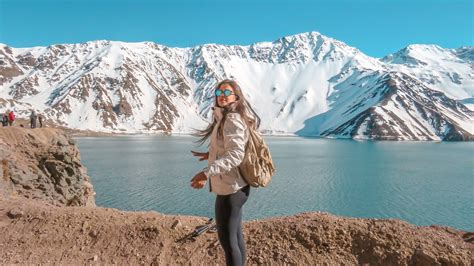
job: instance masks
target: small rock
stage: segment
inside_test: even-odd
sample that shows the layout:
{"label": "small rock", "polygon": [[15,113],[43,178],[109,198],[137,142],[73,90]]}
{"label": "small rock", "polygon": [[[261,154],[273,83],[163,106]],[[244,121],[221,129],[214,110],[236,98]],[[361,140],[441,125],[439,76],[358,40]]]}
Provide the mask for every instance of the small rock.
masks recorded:
{"label": "small rock", "polygon": [[94,255],[92,259],[93,261],[97,261],[98,259],[98,255]]}
{"label": "small rock", "polygon": [[69,144],[67,140],[62,138],[60,138],[59,140],[58,138],[57,145],[60,146],[68,146]]}
{"label": "small rock", "polygon": [[21,210],[16,208],[11,210],[7,213],[7,214],[9,218],[15,219],[23,216],[24,214],[25,213]]}
{"label": "small rock", "polygon": [[86,230],[88,225],[87,221],[84,221],[82,225],[82,226],[81,230],[83,234]]}
{"label": "small rock", "polygon": [[180,220],[175,220],[172,226],[171,227],[172,229],[176,229],[179,225],[180,228],[182,224],[181,224]]}
{"label": "small rock", "polygon": [[23,184],[23,188],[27,190],[31,190],[33,187],[29,184],[25,184],[24,186]]}
{"label": "small rock", "polygon": [[219,244],[219,240],[217,240],[209,246],[212,248],[214,248],[218,246]]}
{"label": "small rock", "polygon": [[414,263],[417,265],[435,265],[436,263],[436,258],[421,248],[417,248],[414,253],[413,258]]}
{"label": "small rock", "polygon": [[98,236],[98,231],[97,230],[93,230],[88,234],[92,237],[94,237],[94,238]]}

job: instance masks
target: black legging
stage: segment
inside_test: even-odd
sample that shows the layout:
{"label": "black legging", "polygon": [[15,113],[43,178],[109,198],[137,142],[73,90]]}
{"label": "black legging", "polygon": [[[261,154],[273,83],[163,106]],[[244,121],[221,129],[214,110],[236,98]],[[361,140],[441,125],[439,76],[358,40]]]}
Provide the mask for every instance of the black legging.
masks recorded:
{"label": "black legging", "polygon": [[242,226],[242,207],[247,200],[249,195],[250,188],[249,184],[235,193],[228,195],[217,195],[215,205],[216,222],[219,240],[222,247],[224,249],[226,261],[226,265],[239,266],[244,265],[246,260],[246,252],[245,241],[243,237]]}

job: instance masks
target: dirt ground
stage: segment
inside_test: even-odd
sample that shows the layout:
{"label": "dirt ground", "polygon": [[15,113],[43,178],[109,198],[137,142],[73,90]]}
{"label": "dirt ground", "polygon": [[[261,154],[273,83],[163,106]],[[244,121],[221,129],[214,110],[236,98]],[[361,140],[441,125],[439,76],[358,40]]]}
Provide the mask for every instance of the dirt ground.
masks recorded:
{"label": "dirt ground", "polygon": [[[204,217],[176,216],[165,215],[155,212],[127,212],[109,208],[95,207],[60,207],[39,201],[18,197],[9,199],[0,199],[0,264],[59,264],[63,265],[78,264],[121,264],[184,265],[225,265],[223,251],[218,242],[216,233],[206,233],[194,239],[181,239],[208,220]],[[318,212],[285,217],[280,217],[244,223],[244,233],[247,245],[247,264],[285,265],[324,265],[343,264],[347,265],[360,264],[381,265],[473,265],[474,233],[460,231],[447,227],[418,227],[399,220],[388,220],[345,218]]]}

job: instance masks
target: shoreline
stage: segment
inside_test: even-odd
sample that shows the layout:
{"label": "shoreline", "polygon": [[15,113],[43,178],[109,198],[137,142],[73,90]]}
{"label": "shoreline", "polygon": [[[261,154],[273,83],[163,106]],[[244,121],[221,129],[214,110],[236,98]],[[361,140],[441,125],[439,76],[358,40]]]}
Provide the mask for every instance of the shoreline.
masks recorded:
{"label": "shoreline", "polygon": [[[405,140],[383,139],[349,138],[342,138],[327,136],[302,136],[288,133],[290,134],[262,134],[263,137],[280,138],[286,138],[290,139],[294,138],[307,139],[312,139],[344,141],[351,141],[364,143],[473,143],[474,141],[466,140],[468,141],[454,141],[432,140]],[[75,138],[100,137],[153,137],[157,136],[182,137],[195,137],[190,133],[164,133],[160,132],[152,133],[120,133],[98,132],[93,131],[89,132],[78,132],[70,133],[71,137]]]}
{"label": "shoreline", "polygon": [[[54,124],[52,122],[48,121],[43,128],[53,128],[62,130],[68,133],[72,137],[76,138],[83,137],[105,137],[150,136],[186,136],[193,137],[191,132],[180,132],[158,131],[153,131],[145,132],[141,131],[133,132],[124,132],[120,131],[116,132],[97,131],[80,129],[70,128]],[[308,135],[298,135],[295,133],[268,133],[264,130],[261,136],[276,138],[293,138],[314,139],[337,140],[343,140],[361,142],[382,142],[405,143],[441,143],[445,142],[456,143],[469,143],[474,142],[474,140],[463,140],[459,141],[441,140],[412,140],[396,139],[396,137],[389,137],[378,139],[363,137],[346,137],[330,136]],[[30,125],[25,119],[18,118],[16,123],[11,127],[20,127],[22,124],[24,129],[31,129],[24,125]]]}

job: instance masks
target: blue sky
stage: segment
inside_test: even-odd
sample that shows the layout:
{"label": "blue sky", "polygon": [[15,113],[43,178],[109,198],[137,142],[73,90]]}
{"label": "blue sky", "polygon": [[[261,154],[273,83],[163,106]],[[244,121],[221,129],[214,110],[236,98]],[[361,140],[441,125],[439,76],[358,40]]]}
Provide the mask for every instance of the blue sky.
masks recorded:
{"label": "blue sky", "polygon": [[316,31],[355,47],[370,56],[379,57],[392,53],[410,44],[418,43],[439,45],[446,48],[454,48],[474,45],[474,0],[352,0],[313,1],[295,0],[291,1],[249,0],[205,0],[201,1],[181,0],[168,1],[134,0],[90,0],[84,1],[62,0],[0,0],[0,42],[15,47],[44,46],[61,43],[76,43],[102,39],[130,42],[150,41],[174,47],[188,47],[205,43],[212,43],[246,45],[262,41],[272,41],[284,36],[311,31]]}

